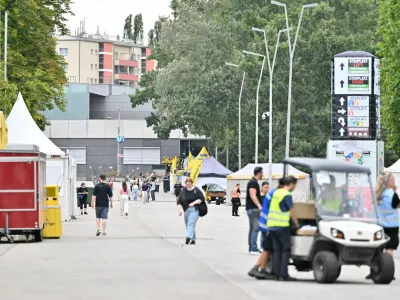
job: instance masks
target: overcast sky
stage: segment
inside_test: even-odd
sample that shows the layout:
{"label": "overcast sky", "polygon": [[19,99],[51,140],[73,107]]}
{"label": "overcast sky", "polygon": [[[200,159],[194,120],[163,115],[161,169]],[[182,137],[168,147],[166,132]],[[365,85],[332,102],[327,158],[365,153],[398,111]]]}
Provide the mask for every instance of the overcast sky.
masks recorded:
{"label": "overcast sky", "polygon": [[145,43],[147,43],[147,33],[154,25],[159,16],[168,15],[172,12],[169,7],[170,0],[106,0],[102,1],[96,0],[75,0],[72,9],[75,15],[74,17],[69,16],[68,27],[72,33],[79,27],[80,21],[85,18],[86,30],[87,33],[95,33],[97,29],[97,26],[100,26],[100,33],[103,34],[105,30],[106,33],[114,36],[123,34],[124,20],[130,14],[134,15],[142,13],[144,24],[144,35]]}

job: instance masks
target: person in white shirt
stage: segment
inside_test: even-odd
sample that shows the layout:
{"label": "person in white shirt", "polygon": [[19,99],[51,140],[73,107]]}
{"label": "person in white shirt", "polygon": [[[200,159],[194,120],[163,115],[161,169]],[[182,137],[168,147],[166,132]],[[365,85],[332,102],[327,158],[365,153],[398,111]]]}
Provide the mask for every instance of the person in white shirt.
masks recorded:
{"label": "person in white shirt", "polygon": [[128,217],[129,209],[129,201],[130,191],[128,187],[126,182],[123,182],[122,185],[120,192],[120,202],[121,216],[123,216]]}

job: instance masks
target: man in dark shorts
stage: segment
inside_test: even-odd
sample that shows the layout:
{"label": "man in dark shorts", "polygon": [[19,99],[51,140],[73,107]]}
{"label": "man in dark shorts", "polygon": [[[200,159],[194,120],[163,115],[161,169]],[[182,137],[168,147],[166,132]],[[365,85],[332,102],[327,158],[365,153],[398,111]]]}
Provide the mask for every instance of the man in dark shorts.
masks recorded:
{"label": "man in dark shorts", "polygon": [[106,178],[105,174],[101,174],[99,179],[99,183],[95,185],[92,198],[92,208],[95,208],[96,214],[96,221],[97,229],[96,236],[99,236],[101,234],[106,237],[106,231],[105,233],[107,223],[108,215],[109,208],[113,208],[112,200],[113,194],[112,189],[109,184],[105,182]]}

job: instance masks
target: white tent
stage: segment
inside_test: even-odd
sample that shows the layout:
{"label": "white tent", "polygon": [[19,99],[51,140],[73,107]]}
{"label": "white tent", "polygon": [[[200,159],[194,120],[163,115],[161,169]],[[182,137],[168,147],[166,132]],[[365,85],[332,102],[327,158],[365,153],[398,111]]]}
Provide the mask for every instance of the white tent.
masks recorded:
{"label": "white tent", "polygon": [[40,151],[48,155],[63,156],[65,153],[55,145],[52,141],[48,139],[44,132],[39,129],[28,110],[28,109],[22,97],[21,93],[19,93],[18,98],[13,107],[6,121],[9,129],[8,134],[8,144],[34,144],[39,147]]}
{"label": "white tent", "polygon": [[[255,167],[262,167],[264,175],[262,179],[259,183],[261,184],[263,181],[268,180],[268,172],[269,164],[248,164],[243,168],[235,173],[227,176],[228,183],[227,188],[227,199],[230,200],[231,198],[231,192],[235,186],[239,183],[241,187],[241,192],[242,200],[245,196],[247,183],[253,176]],[[289,165],[288,175],[295,176],[298,180],[297,186],[293,194],[293,200],[296,202],[305,202],[309,200],[310,188],[310,179],[308,174],[301,171]],[[270,187],[275,188],[278,184],[278,180],[283,177],[283,173],[284,165],[275,163],[272,166],[272,182],[270,182]],[[231,201],[227,201],[228,205]]]}
{"label": "white tent", "polygon": [[395,184],[399,186],[400,184],[400,158],[398,161],[388,168],[385,168],[385,172],[391,172],[393,175],[395,179]]}
{"label": "white tent", "polygon": [[71,218],[72,205],[76,206],[74,198],[76,194],[74,190],[74,185],[71,185],[70,180],[73,175],[68,173],[72,170],[76,173],[76,167],[72,168],[74,163],[73,160],[68,158],[63,151],[54,144],[37,125],[33,119],[22,97],[20,92],[18,98],[13,107],[6,121],[8,126],[8,144],[33,144],[39,147],[39,150],[47,155],[46,166],[46,185],[59,185],[59,201],[61,206],[62,220],[67,221]]}

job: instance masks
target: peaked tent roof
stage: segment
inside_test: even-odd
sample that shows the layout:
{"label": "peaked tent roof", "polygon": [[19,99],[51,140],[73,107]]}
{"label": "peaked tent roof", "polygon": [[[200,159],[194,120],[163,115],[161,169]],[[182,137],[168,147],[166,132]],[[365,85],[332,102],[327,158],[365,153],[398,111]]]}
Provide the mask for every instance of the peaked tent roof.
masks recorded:
{"label": "peaked tent roof", "polygon": [[18,98],[13,107],[6,121],[8,126],[8,144],[33,144],[39,147],[40,151],[48,155],[64,156],[62,155],[66,154],[54,144],[37,125],[30,114],[26,105],[22,97],[21,93],[19,93]]}
{"label": "peaked tent roof", "polygon": [[232,174],[232,171],[231,171],[225,167],[220,163],[213,157],[209,157],[211,158],[205,158],[202,163],[202,168],[200,172],[199,177],[217,177],[224,178],[228,175]]}
{"label": "peaked tent roof", "polygon": [[[228,176],[227,175],[227,179],[251,179],[254,173],[254,168],[258,166],[262,167],[264,175],[262,179],[268,179],[268,172],[269,164],[249,164],[240,170]],[[280,178],[283,176],[283,163],[272,163],[272,175],[273,179]],[[304,179],[309,177],[309,175],[289,165],[288,175],[294,176],[298,178]]]}
{"label": "peaked tent roof", "polygon": [[388,168],[385,169],[385,171],[397,173],[400,172],[400,158],[398,161],[393,164],[393,165]]}

